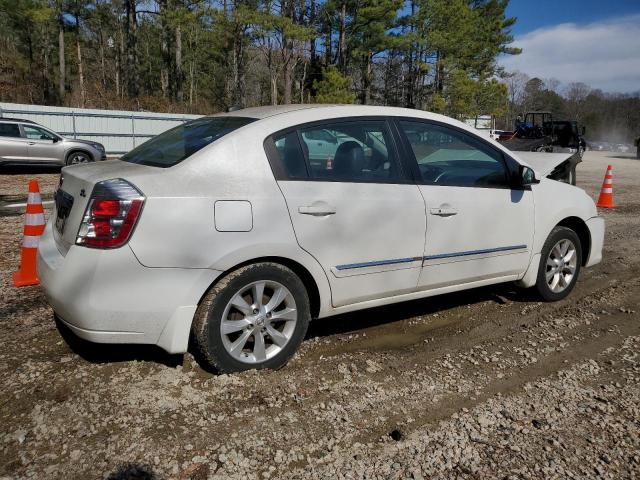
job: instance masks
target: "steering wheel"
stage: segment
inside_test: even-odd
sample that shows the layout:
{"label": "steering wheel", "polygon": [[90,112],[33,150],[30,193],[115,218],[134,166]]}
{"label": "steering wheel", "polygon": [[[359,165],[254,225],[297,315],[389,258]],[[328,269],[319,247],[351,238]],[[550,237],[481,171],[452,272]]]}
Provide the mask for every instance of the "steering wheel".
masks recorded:
{"label": "steering wheel", "polygon": [[440,167],[428,164],[424,164],[420,166],[421,173],[424,179],[436,183],[445,171]]}

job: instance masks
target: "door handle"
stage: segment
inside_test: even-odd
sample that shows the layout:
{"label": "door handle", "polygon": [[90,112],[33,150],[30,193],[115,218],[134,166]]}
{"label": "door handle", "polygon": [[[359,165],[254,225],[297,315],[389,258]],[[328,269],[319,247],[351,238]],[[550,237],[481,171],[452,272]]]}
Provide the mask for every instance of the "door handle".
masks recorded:
{"label": "door handle", "polygon": [[431,208],[430,210],[430,214],[439,216],[443,217],[447,217],[452,216],[457,214],[458,212],[455,208],[449,207],[440,207],[436,208]]}
{"label": "door handle", "polygon": [[331,215],[336,213],[336,208],[332,206],[326,204],[317,205],[301,206],[298,207],[298,211],[300,214],[316,216],[326,216]]}
{"label": "door handle", "polygon": [[34,145],[37,143],[35,142],[28,142],[28,145]]}

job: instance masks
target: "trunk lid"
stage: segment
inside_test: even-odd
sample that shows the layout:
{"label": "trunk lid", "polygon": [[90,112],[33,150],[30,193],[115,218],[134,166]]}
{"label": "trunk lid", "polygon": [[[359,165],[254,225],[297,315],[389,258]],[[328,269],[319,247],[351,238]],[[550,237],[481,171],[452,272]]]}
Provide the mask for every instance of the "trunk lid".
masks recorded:
{"label": "trunk lid", "polygon": [[75,244],[79,228],[95,184],[101,181],[118,178],[125,179],[135,184],[135,178],[155,170],[153,167],[142,166],[117,160],[78,165],[62,168],[61,183],[54,197],[55,205],[53,216],[53,232],[57,247],[61,254],[65,255],[70,247]]}

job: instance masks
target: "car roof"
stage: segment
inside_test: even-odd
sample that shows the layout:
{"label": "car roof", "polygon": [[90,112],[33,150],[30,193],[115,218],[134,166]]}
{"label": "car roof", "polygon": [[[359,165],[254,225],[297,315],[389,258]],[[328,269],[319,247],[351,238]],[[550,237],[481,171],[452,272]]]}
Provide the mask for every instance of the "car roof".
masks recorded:
{"label": "car roof", "polygon": [[243,117],[257,119],[262,119],[281,114],[302,110],[326,107],[329,105],[323,104],[290,104],[288,105],[278,105],[254,107],[235,109],[227,112],[208,115],[212,117],[230,116],[237,117]]}
{"label": "car roof", "polygon": [[31,120],[22,119],[5,117],[0,117],[0,122],[15,122],[26,123],[35,124],[37,123]]}
{"label": "car roof", "polygon": [[280,115],[311,110],[320,111],[326,110],[328,113],[334,111],[339,110],[344,114],[348,108],[349,116],[395,116],[422,117],[426,114],[428,116],[442,117],[439,115],[421,110],[412,109],[397,107],[365,105],[343,104],[290,104],[288,105],[281,105],[257,107],[238,109],[228,112],[210,115],[210,117],[222,117],[227,116],[251,118],[259,120],[268,118]]}

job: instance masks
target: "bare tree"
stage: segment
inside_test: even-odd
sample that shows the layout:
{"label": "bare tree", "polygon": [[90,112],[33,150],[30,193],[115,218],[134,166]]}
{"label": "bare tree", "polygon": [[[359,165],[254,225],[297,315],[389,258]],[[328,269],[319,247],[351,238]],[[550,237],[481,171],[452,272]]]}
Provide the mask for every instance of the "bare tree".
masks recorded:
{"label": "bare tree", "polygon": [[505,119],[505,126],[509,126],[512,125],[515,118],[518,114],[519,107],[523,105],[524,101],[525,91],[527,84],[530,80],[529,76],[519,71],[509,73],[505,75],[504,81],[507,86],[508,92],[508,107]]}
{"label": "bare tree", "polygon": [[573,82],[568,85],[565,96],[567,101],[567,110],[572,120],[581,121],[585,110],[585,101],[591,90],[589,86],[581,82]]}

